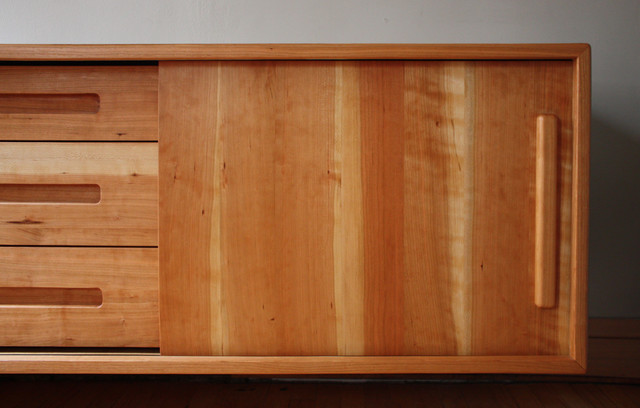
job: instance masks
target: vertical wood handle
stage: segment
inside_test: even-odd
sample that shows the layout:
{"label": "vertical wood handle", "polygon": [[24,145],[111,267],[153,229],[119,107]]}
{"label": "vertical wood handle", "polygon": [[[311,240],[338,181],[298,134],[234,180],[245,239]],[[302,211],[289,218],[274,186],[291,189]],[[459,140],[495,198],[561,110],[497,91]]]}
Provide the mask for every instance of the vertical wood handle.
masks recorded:
{"label": "vertical wood handle", "polygon": [[537,116],[536,143],[536,178],[535,219],[535,304],[541,308],[551,308],[555,306],[556,294],[556,274],[557,192],[557,170],[558,120],[554,115],[545,114]]}

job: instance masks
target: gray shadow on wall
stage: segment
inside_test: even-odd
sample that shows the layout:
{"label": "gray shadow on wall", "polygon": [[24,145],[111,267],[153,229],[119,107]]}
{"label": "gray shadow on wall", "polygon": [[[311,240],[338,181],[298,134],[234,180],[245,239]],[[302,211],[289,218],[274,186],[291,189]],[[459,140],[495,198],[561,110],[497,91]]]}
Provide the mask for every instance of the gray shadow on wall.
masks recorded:
{"label": "gray shadow on wall", "polygon": [[594,114],[591,125],[591,157],[589,259],[589,316],[594,317],[640,317],[640,135],[626,134]]}

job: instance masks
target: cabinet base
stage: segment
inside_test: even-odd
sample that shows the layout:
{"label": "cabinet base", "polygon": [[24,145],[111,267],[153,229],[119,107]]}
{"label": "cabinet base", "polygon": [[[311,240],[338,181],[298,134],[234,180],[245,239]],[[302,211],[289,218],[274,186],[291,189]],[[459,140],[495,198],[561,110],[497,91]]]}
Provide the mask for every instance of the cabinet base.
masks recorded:
{"label": "cabinet base", "polygon": [[587,371],[572,358],[564,356],[451,356],[335,357],[324,356],[304,357],[219,357],[193,356],[162,356],[155,354],[117,355],[67,355],[5,354],[0,356],[0,373],[51,374],[205,374],[250,375],[313,375],[336,374],[399,374],[454,373],[461,374],[484,373],[502,374],[519,373],[542,374],[581,374]]}

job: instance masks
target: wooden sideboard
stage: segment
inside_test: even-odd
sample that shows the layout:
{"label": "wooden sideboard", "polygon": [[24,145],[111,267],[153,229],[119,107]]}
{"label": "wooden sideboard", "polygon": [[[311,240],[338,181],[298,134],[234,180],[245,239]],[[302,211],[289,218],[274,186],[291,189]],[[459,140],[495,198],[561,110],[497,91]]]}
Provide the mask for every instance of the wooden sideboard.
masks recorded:
{"label": "wooden sideboard", "polygon": [[0,45],[0,373],[366,374],[455,373],[583,373],[586,365],[586,308],[590,87],[590,49],[584,44],[516,45]]}

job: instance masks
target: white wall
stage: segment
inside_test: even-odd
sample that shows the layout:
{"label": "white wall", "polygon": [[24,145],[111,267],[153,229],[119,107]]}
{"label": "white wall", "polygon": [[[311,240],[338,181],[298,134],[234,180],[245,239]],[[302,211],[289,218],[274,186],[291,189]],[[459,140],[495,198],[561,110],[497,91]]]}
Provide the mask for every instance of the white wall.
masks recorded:
{"label": "white wall", "polygon": [[262,0],[139,0],[0,0],[0,43],[286,43],[303,42],[368,43],[372,42],[449,43],[587,42],[592,45],[593,61],[592,180],[590,258],[590,316],[640,316],[640,148],[640,0],[423,0],[370,1],[358,0]]}

